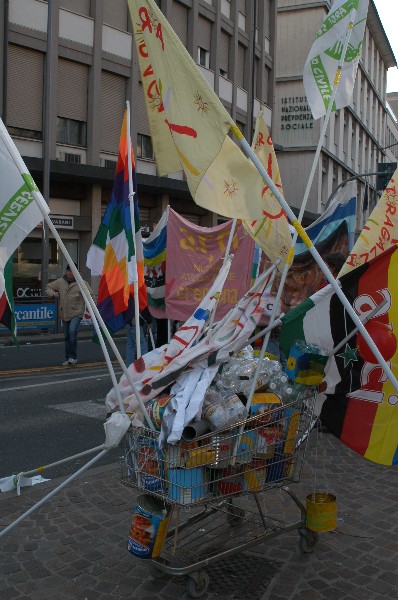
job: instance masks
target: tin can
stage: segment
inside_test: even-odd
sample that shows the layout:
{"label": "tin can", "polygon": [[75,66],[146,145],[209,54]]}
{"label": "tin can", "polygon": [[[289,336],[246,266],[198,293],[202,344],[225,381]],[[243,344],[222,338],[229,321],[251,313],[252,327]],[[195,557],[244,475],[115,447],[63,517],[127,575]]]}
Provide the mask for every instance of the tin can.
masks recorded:
{"label": "tin can", "polygon": [[163,395],[149,401],[146,405],[146,409],[153,423],[156,430],[160,431],[162,423],[163,415],[168,404],[173,397],[173,395]]}
{"label": "tin can", "polygon": [[138,502],[133,515],[128,541],[128,549],[131,554],[144,559],[154,558],[160,554],[167,532],[169,520],[168,509],[163,502],[149,495],[142,495],[137,500]]}
{"label": "tin can", "polygon": [[236,462],[240,464],[247,463],[252,461],[255,448],[255,444],[256,440],[257,432],[256,430],[250,430],[248,431],[244,431],[240,438],[236,453]]}
{"label": "tin can", "polygon": [[242,491],[243,487],[243,476],[241,472],[239,467],[235,466],[233,467],[229,467],[226,469],[217,470],[217,475],[216,486],[217,494],[222,495],[230,495]]}
{"label": "tin can", "polygon": [[247,464],[244,468],[244,473],[243,486],[245,490],[253,492],[260,492],[264,490],[266,479],[266,468],[267,462],[264,460],[253,460],[252,462]]}
{"label": "tin can", "polygon": [[165,486],[164,467],[162,457],[162,453],[157,446],[156,440],[152,439],[141,438],[137,440],[137,463],[139,476],[142,488],[152,491],[164,490]]}
{"label": "tin can", "polygon": [[231,421],[235,423],[242,419],[245,415],[245,406],[237,395],[233,394],[227,399],[226,403],[226,407],[229,413]]}
{"label": "tin can", "polygon": [[208,407],[204,413],[204,417],[210,424],[212,430],[222,429],[228,423],[229,419],[229,414],[225,406],[218,404],[213,404]]}
{"label": "tin can", "polygon": [[211,466],[212,468],[219,469],[224,469],[228,467],[231,459],[233,448],[233,437],[229,434],[216,434],[211,437],[211,444],[215,454],[215,458]]}
{"label": "tin can", "polygon": [[183,505],[187,505],[192,504],[201,500],[205,497],[206,487],[204,469],[203,467],[195,467],[197,468],[177,469],[169,469],[168,473],[169,483],[169,498]]}

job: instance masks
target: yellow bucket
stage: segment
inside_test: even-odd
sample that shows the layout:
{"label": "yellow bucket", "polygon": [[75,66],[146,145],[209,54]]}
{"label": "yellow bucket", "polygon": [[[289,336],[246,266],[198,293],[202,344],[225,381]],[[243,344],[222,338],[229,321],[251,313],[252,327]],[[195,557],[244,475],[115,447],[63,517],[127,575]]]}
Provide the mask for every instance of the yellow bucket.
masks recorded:
{"label": "yellow bucket", "polygon": [[306,520],[306,524],[307,528],[313,531],[331,531],[337,527],[337,512],[336,497],[332,494],[325,492],[313,492],[306,497],[306,509],[307,513]]}

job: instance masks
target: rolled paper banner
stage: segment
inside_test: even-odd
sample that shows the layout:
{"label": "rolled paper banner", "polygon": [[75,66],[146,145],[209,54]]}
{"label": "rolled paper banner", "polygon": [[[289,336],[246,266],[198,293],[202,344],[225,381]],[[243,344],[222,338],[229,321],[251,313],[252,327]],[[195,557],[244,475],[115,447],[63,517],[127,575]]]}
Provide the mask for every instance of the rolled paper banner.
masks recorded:
{"label": "rolled paper banner", "polygon": [[194,440],[198,437],[210,431],[210,425],[207,420],[203,419],[203,420],[192,422],[183,429],[182,436],[182,440],[189,442]]}

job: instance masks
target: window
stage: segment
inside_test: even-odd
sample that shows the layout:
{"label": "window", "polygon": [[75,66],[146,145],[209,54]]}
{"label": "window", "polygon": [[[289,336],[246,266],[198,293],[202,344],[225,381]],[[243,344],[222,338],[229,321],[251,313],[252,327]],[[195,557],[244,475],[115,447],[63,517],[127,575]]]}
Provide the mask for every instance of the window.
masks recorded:
{"label": "window", "polygon": [[153,160],[154,158],[153,148],[151,138],[150,136],[141,134],[137,134],[137,157],[139,158]]}
{"label": "window", "polygon": [[87,124],[84,122],[65,118],[57,117],[57,143],[65,144],[73,146],[87,146]]}
{"label": "window", "polygon": [[40,131],[36,131],[28,129],[17,127],[8,126],[7,129],[10,135],[16,137],[27,138],[35,140],[42,140],[42,132]]}
{"label": "window", "polygon": [[210,60],[209,62],[210,55],[208,51],[203,48],[199,46],[198,49],[198,64],[208,69],[209,68]]}

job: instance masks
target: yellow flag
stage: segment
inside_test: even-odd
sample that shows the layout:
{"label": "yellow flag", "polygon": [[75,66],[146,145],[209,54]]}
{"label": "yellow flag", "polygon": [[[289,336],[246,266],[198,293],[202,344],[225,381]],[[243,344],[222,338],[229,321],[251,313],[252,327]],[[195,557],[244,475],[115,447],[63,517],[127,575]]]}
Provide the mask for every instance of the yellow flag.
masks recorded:
{"label": "yellow flag", "polygon": [[376,206],[372,212],[339,274],[340,276],[366,263],[398,243],[398,169],[397,169]]}
{"label": "yellow flag", "polygon": [[[282,266],[290,246],[292,237],[289,230],[287,218],[278,202],[273,196],[269,197],[268,188],[264,183],[262,201],[263,214],[261,220],[243,221],[245,229],[262,249],[270,260],[274,262],[279,256],[283,259]],[[271,137],[262,112],[261,110],[257,116],[252,148],[281,194],[284,195],[283,192],[280,172],[275,153]]]}
{"label": "yellow flag", "polygon": [[207,209],[231,218],[260,221],[263,217],[264,198],[277,202],[269,192],[264,192],[264,183],[255,166],[228,136],[234,122],[212,89],[208,84],[192,59],[153,0],[128,0],[137,48],[146,104],[159,174],[164,174],[183,169],[194,201]]}

